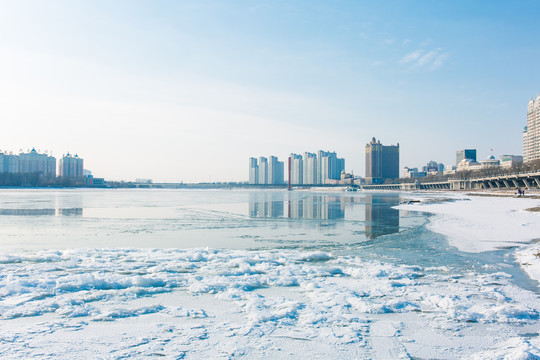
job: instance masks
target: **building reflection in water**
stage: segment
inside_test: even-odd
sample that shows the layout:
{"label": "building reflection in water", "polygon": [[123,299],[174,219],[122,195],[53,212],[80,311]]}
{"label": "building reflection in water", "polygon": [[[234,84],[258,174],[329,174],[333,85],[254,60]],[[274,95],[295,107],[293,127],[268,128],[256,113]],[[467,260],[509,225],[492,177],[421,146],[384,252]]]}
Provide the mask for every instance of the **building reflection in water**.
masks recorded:
{"label": "building reflection in water", "polygon": [[272,198],[274,194],[270,193],[251,193],[249,201],[249,213],[250,217],[272,218],[281,218],[285,217],[293,219],[325,220],[334,219],[341,219],[345,218],[344,205],[346,202],[345,197],[325,195],[310,195],[304,198],[285,200],[277,200]]}
{"label": "building reflection in water", "polygon": [[0,215],[15,216],[83,216],[83,208],[60,208],[56,209],[52,208],[47,209],[0,209]]}
{"label": "building reflection in water", "polygon": [[344,219],[346,206],[351,212],[348,218],[362,220],[362,215],[355,212],[352,207],[365,206],[365,236],[369,239],[374,239],[380,236],[398,233],[400,226],[400,211],[392,208],[399,204],[400,198],[398,194],[365,194],[365,197],[359,196],[348,196],[312,194],[302,197],[294,198],[287,200],[278,197],[278,195],[270,192],[250,193],[249,204],[249,216],[256,218],[284,218],[314,220],[325,220]]}
{"label": "building reflection in water", "polygon": [[250,194],[249,213],[250,217],[274,218],[283,217],[284,210],[284,202],[280,201],[260,199],[254,199]]}
{"label": "building reflection in water", "polygon": [[370,194],[366,194],[365,203],[365,216],[366,224],[365,228],[366,238],[373,239],[383,235],[393,234],[399,232],[400,219],[398,210],[391,207],[398,205],[400,200],[399,195],[378,195],[374,196]]}

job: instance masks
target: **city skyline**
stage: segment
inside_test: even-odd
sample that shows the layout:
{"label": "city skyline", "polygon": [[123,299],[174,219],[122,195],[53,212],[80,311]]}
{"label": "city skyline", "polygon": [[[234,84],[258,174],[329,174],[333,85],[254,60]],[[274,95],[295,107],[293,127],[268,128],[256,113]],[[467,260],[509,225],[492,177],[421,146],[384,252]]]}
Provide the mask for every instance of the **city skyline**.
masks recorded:
{"label": "city skyline", "polygon": [[151,178],[158,182],[246,181],[245,160],[252,154],[272,154],[282,159],[306,149],[331,148],[348,161],[346,171],[365,177],[364,143],[374,135],[390,144],[401,143],[400,167],[425,165],[430,160],[453,165],[456,149],[477,149],[479,159],[506,154],[521,155],[528,100],[540,92],[539,46],[535,46],[534,37],[540,27],[536,18],[540,4],[534,1],[500,2],[445,2],[395,1],[380,3],[346,2],[276,2],[162,1],[154,4],[142,1],[93,2],[75,1],[21,1],[0,3],[0,75],[2,79],[0,116],[7,130],[0,135],[1,149],[49,149],[60,155],[63,149],[78,149],[93,172],[112,181]]}
{"label": "city skyline", "polygon": [[345,169],[345,159],[337,157],[336,152],[319,150],[317,153],[304,152],[304,155],[291,153],[285,162],[281,162],[277,157],[273,156],[256,158],[252,157],[249,158],[249,177],[248,184],[253,185],[282,185],[286,183],[293,185],[310,185],[329,184],[340,180]]}
{"label": "city skyline", "polygon": [[15,153],[12,151],[0,151],[0,174],[24,174],[37,173],[44,177],[76,177],[81,178],[85,175],[84,170],[91,174],[90,170],[84,169],[84,160],[76,154],[72,154],[68,153],[63,155],[57,159],[56,157],[46,151],[44,153],[34,148],[26,152],[22,151]]}

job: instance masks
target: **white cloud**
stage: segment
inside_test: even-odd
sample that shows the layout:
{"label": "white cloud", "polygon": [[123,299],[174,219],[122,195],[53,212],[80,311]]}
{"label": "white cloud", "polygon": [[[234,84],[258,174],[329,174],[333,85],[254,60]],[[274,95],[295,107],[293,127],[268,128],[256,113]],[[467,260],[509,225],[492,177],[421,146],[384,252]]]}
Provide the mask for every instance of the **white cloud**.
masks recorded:
{"label": "white cloud", "polygon": [[449,52],[444,52],[439,48],[433,50],[427,51],[420,49],[415,50],[407,54],[399,60],[399,64],[405,64],[410,65],[409,70],[421,68],[431,70],[429,71],[435,70],[443,65],[449,56]]}
{"label": "white cloud", "polygon": [[447,59],[449,55],[448,53],[441,53],[443,54],[439,54],[433,61],[430,68],[432,69],[430,70],[434,70],[440,67]]}
{"label": "white cloud", "polygon": [[422,51],[421,50],[417,50],[408,54],[401,59],[400,62],[401,63],[408,64],[406,63],[416,62],[420,57],[422,53]]}
{"label": "white cloud", "polygon": [[433,61],[437,56],[437,52],[435,51],[430,51],[420,57],[417,61],[417,65],[421,67],[426,65],[432,63]]}

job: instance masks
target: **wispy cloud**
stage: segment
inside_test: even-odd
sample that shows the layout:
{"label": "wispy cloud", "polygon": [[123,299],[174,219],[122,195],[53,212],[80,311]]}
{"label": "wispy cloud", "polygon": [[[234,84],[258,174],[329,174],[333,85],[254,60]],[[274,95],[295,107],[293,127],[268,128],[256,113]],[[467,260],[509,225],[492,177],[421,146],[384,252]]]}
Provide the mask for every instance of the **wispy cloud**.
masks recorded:
{"label": "wispy cloud", "polygon": [[432,44],[433,42],[433,40],[431,39],[426,39],[422,41],[419,45],[421,47],[426,47]]}
{"label": "wispy cloud", "polygon": [[422,51],[420,50],[416,50],[412,52],[411,52],[403,57],[400,61],[400,63],[405,64],[416,62],[420,57],[422,53]]}
{"label": "wispy cloud", "polygon": [[440,67],[445,63],[448,58],[449,54],[438,47],[437,49],[426,51],[427,50],[418,49],[411,52],[402,57],[399,61],[400,64],[409,65],[411,69],[420,68],[430,70],[435,70]]}
{"label": "wispy cloud", "polygon": [[431,69],[434,70],[438,68],[443,65],[443,64],[447,59],[449,55],[448,53],[442,53],[444,54],[439,54],[434,60],[431,65]]}

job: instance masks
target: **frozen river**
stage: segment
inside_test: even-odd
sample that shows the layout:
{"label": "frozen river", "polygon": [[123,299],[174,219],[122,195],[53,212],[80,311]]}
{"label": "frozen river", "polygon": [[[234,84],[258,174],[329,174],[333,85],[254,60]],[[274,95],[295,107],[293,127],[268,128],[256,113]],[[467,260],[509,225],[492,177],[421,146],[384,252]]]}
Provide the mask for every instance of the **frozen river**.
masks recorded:
{"label": "frozen river", "polygon": [[391,207],[400,204],[400,194],[360,195],[340,192],[330,193],[315,193],[304,191],[230,191],[210,190],[202,191],[162,190],[104,190],[100,191],[70,190],[55,191],[47,190],[8,190],[0,193],[0,217],[1,233],[0,246],[7,250],[20,249],[39,249],[85,247],[189,248],[200,247],[239,249],[335,247],[360,244],[383,235],[395,234],[422,224],[426,220],[422,216],[410,214],[406,216]]}
{"label": "frozen river", "polygon": [[0,353],[2,357],[107,358],[159,356],[165,358],[398,358],[503,358],[507,355],[527,357],[538,353],[539,312],[538,283],[528,278],[515,261],[512,248],[470,253],[449,245],[447,238],[426,228],[430,215],[393,208],[409,198],[407,194],[391,193],[217,190],[17,190],[0,190]]}

